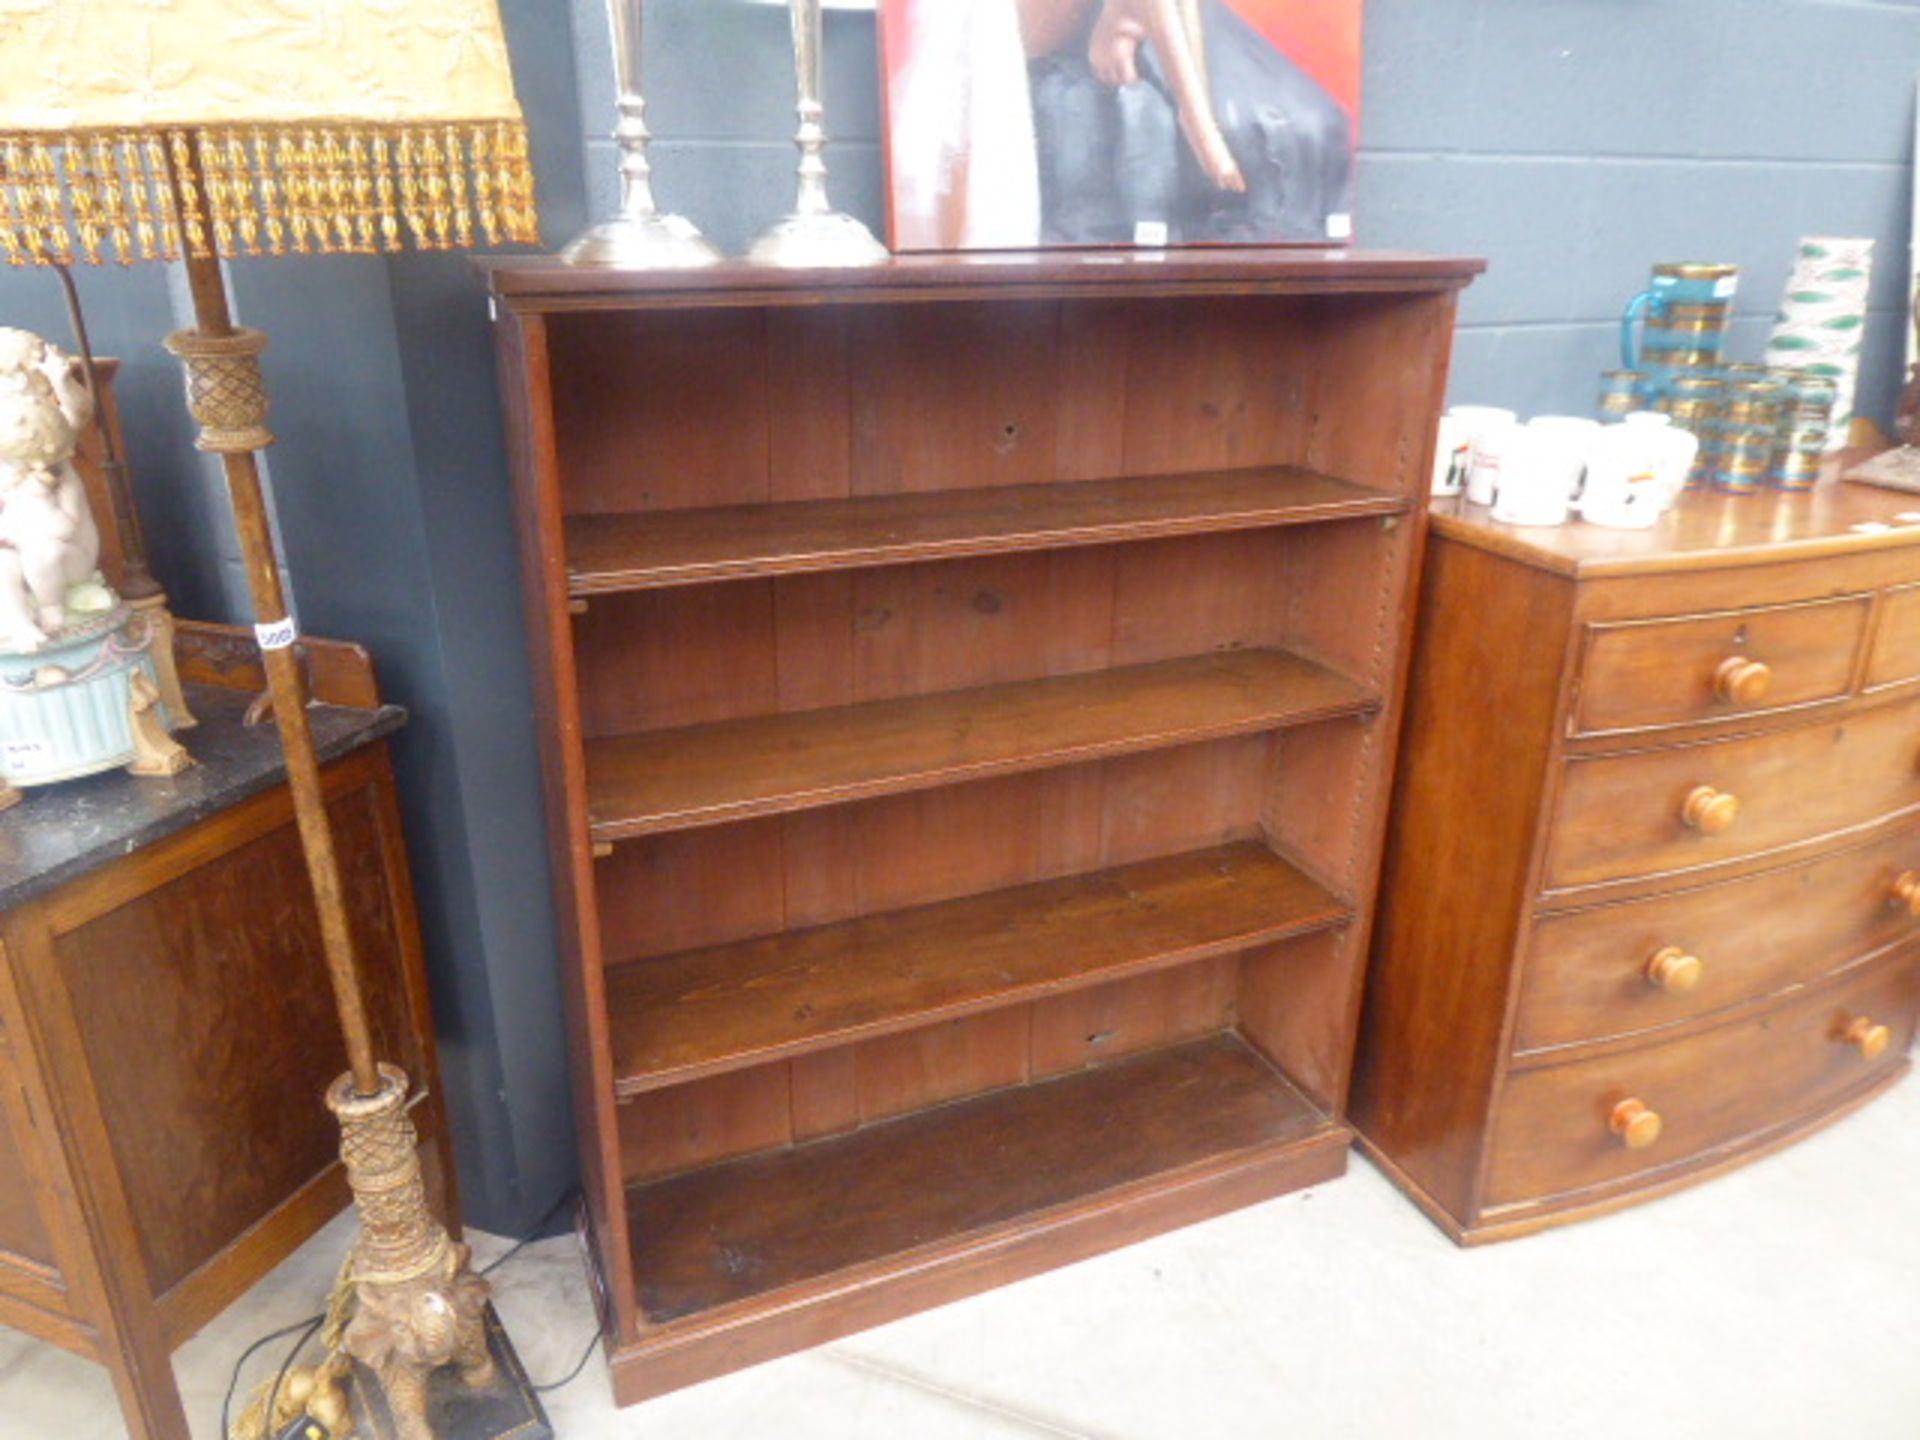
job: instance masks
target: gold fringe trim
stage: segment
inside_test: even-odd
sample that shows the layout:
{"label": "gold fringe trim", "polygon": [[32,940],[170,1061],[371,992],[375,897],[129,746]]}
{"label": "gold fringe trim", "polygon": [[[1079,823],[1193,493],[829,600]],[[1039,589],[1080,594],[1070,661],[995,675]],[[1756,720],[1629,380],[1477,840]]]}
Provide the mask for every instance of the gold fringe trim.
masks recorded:
{"label": "gold fringe trim", "polygon": [[184,248],[197,255],[247,256],[285,252],[370,253],[403,249],[403,236],[422,249],[466,248],[474,243],[540,243],[525,126],[502,121],[460,124],[247,126],[56,135],[0,133],[0,247],[13,265],[57,263],[178,259]]}

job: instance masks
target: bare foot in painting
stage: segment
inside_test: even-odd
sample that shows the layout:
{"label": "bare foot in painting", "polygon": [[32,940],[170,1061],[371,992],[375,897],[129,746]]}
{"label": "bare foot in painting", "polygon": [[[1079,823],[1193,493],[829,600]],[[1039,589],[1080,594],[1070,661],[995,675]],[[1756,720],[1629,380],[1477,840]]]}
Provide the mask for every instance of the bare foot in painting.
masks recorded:
{"label": "bare foot in painting", "polygon": [[1187,135],[1203,170],[1218,188],[1237,193],[1246,193],[1247,183],[1222,133],[1209,114],[1196,135],[1190,127]]}

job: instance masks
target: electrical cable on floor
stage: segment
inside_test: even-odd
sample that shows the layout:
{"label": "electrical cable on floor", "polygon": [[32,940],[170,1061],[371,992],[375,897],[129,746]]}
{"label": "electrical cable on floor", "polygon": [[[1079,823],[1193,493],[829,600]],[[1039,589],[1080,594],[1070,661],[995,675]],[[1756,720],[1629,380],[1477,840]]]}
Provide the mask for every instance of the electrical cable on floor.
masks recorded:
{"label": "electrical cable on floor", "polygon": [[570,1187],[541,1216],[527,1234],[515,1242],[508,1250],[481,1269],[478,1273],[483,1278],[489,1275],[516,1256],[529,1245],[540,1238],[548,1225],[566,1205],[579,1199],[581,1195],[579,1187]]}
{"label": "electrical cable on floor", "polygon": [[595,1330],[579,1359],[565,1377],[551,1383],[531,1386],[534,1393],[543,1395],[557,1391],[569,1385],[580,1376],[601,1340],[604,1332],[604,1325],[597,1325]]}
{"label": "electrical cable on floor", "polygon": [[[236,1360],[222,1405],[219,1433],[220,1440],[226,1440],[230,1433],[231,1404],[239,1386],[242,1371],[248,1360],[264,1347],[287,1336],[303,1331],[283,1361],[267,1399],[267,1415],[271,1415],[274,1402],[299,1353],[325,1322],[327,1315],[323,1312],[263,1335],[252,1341]],[[579,1203],[583,1198],[575,1186],[563,1193],[527,1233],[502,1254],[477,1273],[482,1277],[489,1276],[541,1237],[546,1227],[569,1202]],[[596,1302],[596,1330],[580,1360],[564,1378],[547,1385],[531,1386],[536,1394],[545,1394],[568,1385],[580,1375],[605,1331],[605,1318]]]}
{"label": "electrical cable on floor", "polygon": [[598,1282],[599,1277],[587,1239],[589,1220],[584,1192],[577,1192],[576,1211],[573,1229],[589,1282],[589,1291],[596,1313],[596,1327],[579,1360],[563,1379],[551,1383],[532,1387],[536,1394],[549,1394],[570,1385],[583,1371],[594,1350],[608,1332],[611,1318],[603,1287]]}
{"label": "electrical cable on floor", "polygon": [[231,1404],[239,1385],[241,1373],[247,1361],[264,1346],[296,1332],[303,1332],[283,1362],[268,1402],[268,1414],[280,1388],[299,1351],[325,1321],[325,1311],[262,1336],[251,1343],[235,1362],[227,1391],[223,1400],[219,1436],[224,1440],[230,1435]]}
{"label": "electrical cable on floor", "polygon": [[281,1390],[300,1352],[320,1330],[325,1322],[326,1316],[324,1312],[312,1320],[288,1351],[266,1397],[264,1410],[271,1430],[271,1418]]}

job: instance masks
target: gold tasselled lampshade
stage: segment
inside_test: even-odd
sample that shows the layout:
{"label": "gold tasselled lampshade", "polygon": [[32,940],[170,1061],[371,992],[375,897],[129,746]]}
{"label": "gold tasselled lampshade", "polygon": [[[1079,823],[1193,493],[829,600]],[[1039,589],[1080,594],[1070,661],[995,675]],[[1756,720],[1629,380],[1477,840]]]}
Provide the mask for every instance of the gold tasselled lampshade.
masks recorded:
{"label": "gold tasselled lampshade", "polygon": [[364,252],[402,248],[403,236],[424,249],[538,239],[526,136],[494,0],[0,0],[0,246],[13,263],[177,258],[182,253]]}

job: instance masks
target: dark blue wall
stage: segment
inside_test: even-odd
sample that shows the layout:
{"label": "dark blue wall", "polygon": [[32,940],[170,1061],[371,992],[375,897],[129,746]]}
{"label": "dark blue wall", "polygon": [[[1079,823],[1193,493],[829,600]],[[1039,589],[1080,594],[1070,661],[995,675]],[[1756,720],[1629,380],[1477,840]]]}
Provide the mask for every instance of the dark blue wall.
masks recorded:
{"label": "dark blue wall", "polygon": [[[1612,362],[1614,314],[1656,259],[1728,259],[1746,268],[1735,346],[1756,355],[1797,238],[1804,233],[1873,234],[1881,244],[1862,408],[1886,418],[1899,370],[1920,7],[1864,0],[1369,0],[1360,237],[1364,243],[1486,254],[1493,268],[1468,294],[1456,354],[1456,394],[1537,411],[1587,408],[1596,371]],[[573,1163],[529,689],[484,292],[463,258],[258,260],[233,268],[239,313],[274,337],[267,364],[280,440],[269,461],[296,601],[306,629],[368,644],[388,694],[414,712],[396,755],[470,1216],[488,1229],[519,1231],[568,1184]],[[793,91],[784,8],[742,0],[649,0],[647,46],[660,195],[736,252],[792,198]],[[185,615],[249,619],[221,487],[191,446],[174,365],[157,344],[184,312],[165,269],[144,267],[81,276],[98,346],[127,360],[121,391],[142,504],[161,574]],[[557,246],[612,203],[611,84],[602,0],[504,0],[518,81],[533,129],[546,239]],[[871,15],[841,12],[828,16],[828,108],[835,200],[877,226],[881,217],[879,114]],[[0,321],[65,335],[57,291],[47,275],[0,272]]]}

